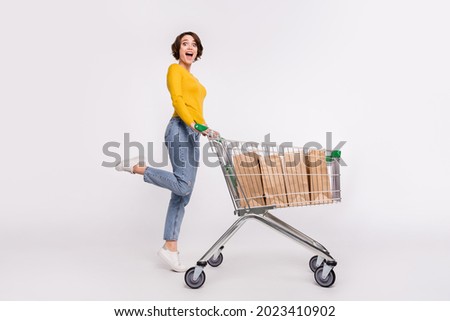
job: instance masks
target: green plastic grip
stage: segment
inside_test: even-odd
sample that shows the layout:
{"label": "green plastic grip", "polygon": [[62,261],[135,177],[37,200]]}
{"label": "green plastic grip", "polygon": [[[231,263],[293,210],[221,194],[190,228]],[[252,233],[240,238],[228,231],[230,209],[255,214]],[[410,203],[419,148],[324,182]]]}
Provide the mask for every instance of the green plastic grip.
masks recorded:
{"label": "green plastic grip", "polygon": [[334,158],[340,158],[341,156],[341,151],[339,150],[333,150],[329,156],[326,156],[326,160],[327,162],[331,162]]}
{"label": "green plastic grip", "polygon": [[341,151],[339,150],[333,150],[331,153],[331,157],[334,158],[340,158],[341,156]]}
{"label": "green plastic grip", "polygon": [[195,123],[194,128],[200,132],[202,132],[208,129],[208,127],[201,124],[196,124]]}

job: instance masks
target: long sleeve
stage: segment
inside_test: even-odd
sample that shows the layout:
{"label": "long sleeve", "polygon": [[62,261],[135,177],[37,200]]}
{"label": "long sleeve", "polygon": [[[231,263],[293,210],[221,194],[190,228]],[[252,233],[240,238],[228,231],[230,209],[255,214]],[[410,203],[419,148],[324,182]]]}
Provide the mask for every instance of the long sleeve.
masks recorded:
{"label": "long sleeve", "polygon": [[176,114],[189,126],[195,121],[189,110],[185,101],[185,98],[183,94],[183,90],[182,86],[183,76],[181,72],[178,68],[182,68],[172,64],[169,68],[167,76],[167,84],[175,111]]}

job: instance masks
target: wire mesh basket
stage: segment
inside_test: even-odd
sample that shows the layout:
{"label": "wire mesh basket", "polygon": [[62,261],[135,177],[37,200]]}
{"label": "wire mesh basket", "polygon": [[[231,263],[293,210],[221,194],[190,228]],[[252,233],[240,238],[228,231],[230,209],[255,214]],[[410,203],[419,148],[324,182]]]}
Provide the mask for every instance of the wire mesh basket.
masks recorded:
{"label": "wire mesh basket", "polygon": [[332,151],[282,146],[262,146],[262,144],[227,140],[222,140],[211,141],[211,145],[218,156],[235,209],[235,213],[239,214],[253,212],[258,212],[258,208],[276,208],[315,205],[335,203],[341,201],[340,178],[340,151]]}

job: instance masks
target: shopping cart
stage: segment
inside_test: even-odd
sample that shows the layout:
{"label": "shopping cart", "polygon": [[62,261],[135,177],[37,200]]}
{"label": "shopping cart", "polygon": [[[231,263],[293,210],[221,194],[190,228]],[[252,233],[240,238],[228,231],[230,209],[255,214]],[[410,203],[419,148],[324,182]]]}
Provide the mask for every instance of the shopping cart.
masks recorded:
{"label": "shopping cart", "polygon": [[287,144],[273,145],[227,140],[221,137],[209,138],[210,147],[216,152],[235,209],[234,213],[239,217],[229,228],[197,262],[196,266],[189,268],[185,274],[185,282],[189,287],[194,289],[199,288],[205,283],[206,277],[204,270],[207,264],[213,267],[219,266],[223,261],[223,256],[222,252],[226,243],[239,229],[248,220],[253,219],[265,224],[312,250],[316,255],[309,260],[309,267],[314,273],[315,280],[321,287],[329,287],[334,284],[336,277],[333,270],[337,263],[326,248],[318,242],[271,214],[269,210],[286,207],[304,206],[336,203],[341,201],[340,182],[340,151],[297,148]]}

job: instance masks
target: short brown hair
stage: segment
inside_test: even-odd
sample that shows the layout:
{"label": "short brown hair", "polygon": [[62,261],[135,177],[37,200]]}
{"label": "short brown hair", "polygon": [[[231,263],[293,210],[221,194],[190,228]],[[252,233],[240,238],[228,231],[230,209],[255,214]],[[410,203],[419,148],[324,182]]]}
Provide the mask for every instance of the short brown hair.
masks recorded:
{"label": "short brown hair", "polygon": [[203,50],[203,47],[201,41],[199,37],[196,33],[189,31],[188,32],[184,32],[177,36],[174,42],[171,47],[172,50],[172,54],[176,60],[180,60],[179,52],[181,45],[181,40],[185,35],[189,35],[193,37],[197,45],[197,55],[194,61],[201,58]]}

